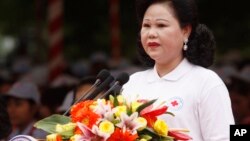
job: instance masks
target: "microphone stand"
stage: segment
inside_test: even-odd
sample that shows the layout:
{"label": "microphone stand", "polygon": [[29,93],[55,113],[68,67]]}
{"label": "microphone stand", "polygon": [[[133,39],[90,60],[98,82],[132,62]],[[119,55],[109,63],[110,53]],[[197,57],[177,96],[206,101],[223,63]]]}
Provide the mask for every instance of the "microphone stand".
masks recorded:
{"label": "microphone stand", "polygon": [[66,110],[68,111],[65,111],[63,115],[66,116],[70,110],[73,105],[74,105],[79,102],[84,98],[85,98],[91,94],[96,86],[98,86],[101,82],[101,80],[99,79],[86,91],[85,92],[85,93],[81,95],[81,97],[75,101],[72,105],[72,106],[71,106]]}
{"label": "microphone stand", "polygon": [[108,94],[118,85],[119,85],[119,83],[121,82],[117,81],[109,88],[111,89],[108,89],[105,93],[100,95],[100,96],[95,97],[95,101],[97,99],[100,99],[104,97]]}

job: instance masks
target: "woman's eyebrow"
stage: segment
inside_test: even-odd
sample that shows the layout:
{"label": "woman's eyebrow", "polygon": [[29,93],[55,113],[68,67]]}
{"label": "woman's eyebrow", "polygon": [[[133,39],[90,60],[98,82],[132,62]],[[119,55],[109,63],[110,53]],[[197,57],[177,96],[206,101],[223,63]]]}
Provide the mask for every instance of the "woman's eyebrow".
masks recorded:
{"label": "woman's eyebrow", "polygon": [[155,20],[158,21],[162,21],[169,22],[169,20],[160,18]]}

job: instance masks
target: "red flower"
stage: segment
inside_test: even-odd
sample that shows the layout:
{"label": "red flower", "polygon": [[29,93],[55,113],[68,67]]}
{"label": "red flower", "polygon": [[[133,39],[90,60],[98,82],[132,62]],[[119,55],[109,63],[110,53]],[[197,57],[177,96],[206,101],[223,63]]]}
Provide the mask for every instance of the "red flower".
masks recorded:
{"label": "red flower", "polygon": [[75,128],[74,134],[83,134],[83,133],[78,126]]}
{"label": "red flower", "polygon": [[168,134],[169,136],[174,137],[175,140],[180,140],[184,141],[192,139],[191,137],[186,134],[180,133],[182,132],[174,131],[169,131]]}
{"label": "red flower", "polygon": [[136,134],[132,135],[131,132],[127,131],[128,130],[123,131],[122,129],[118,128],[116,128],[113,134],[109,137],[107,141],[135,141],[138,137],[138,135]]}
{"label": "red flower", "polygon": [[152,111],[153,106],[150,106],[146,108],[140,112],[140,116],[144,117],[147,121],[149,127],[153,127],[154,124],[157,119],[157,116],[164,114],[167,110],[168,108],[167,106],[163,106],[160,108],[153,110]]}
{"label": "red flower", "polygon": [[90,108],[91,104],[92,106],[94,101],[86,100],[88,101],[81,102],[73,106],[71,110],[71,117],[73,122],[80,122],[84,124],[91,129],[92,127],[97,121],[100,117],[99,115],[93,112]]}

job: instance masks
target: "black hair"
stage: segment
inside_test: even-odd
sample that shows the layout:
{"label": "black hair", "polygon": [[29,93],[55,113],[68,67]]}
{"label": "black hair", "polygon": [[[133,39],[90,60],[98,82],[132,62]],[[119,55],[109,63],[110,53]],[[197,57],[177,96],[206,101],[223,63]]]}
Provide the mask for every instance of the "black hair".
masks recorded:
{"label": "black hair", "polygon": [[[181,28],[182,28],[188,25],[191,25],[192,29],[191,33],[188,40],[189,40],[187,44],[189,48],[185,51],[183,51],[183,56],[187,58],[188,61],[196,65],[198,65],[206,68],[212,65],[214,61],[215,41],[213,34],[208,28],[206,25],[202,24],[199,23],[198,18],[198,14],[196,5],[195,0],[136,0],[136,6],[137,16],[139,27],[141,27],[144,15],[148,7],[153,4],[158,3],[169,2],[170,5],[173,9],[175,15],[179,22]],[[148,67],[153,67],[155,63],[155,61],[148,56],[143,48],[141,42],[140,35],[139,33],[137,42],[138,46],[137,50],[138,50],[139,59],[143,62],[142,63]]]}
{"label": "black hair", "polygon": [[28,102],[31,107],[33,107],[37,105],[37,103],[32,99],[27,99]]}
{"label": "black hair", "polygon": [[30,98],[21,98],[12,96],[8,96],[7,93],[5,97],[8,102],[10,99],[17,100],[22,100],[27,101],[30,107],[33,107],[37,105],[37,103],[35,102],[36,101]]}

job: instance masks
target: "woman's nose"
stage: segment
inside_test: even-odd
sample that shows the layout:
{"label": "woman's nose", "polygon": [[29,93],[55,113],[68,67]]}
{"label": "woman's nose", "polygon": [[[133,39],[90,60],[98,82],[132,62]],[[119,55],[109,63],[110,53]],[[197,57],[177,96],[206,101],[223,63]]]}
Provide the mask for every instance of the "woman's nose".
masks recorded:
{"label": "woman's nose", "polygon": [[157,37],[157,33],[155,29],[153,28],[151,28],[148,33],[148,37],[151,38],[156,38]]}

